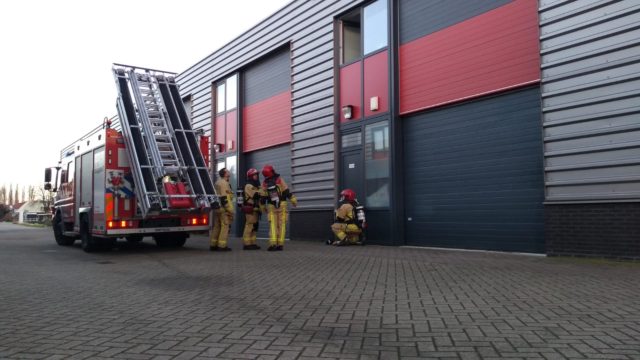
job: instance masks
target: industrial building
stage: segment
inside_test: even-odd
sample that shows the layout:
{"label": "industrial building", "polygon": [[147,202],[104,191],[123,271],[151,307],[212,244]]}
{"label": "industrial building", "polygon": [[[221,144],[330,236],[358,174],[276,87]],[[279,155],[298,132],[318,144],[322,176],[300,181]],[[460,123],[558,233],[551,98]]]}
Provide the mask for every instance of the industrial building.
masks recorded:
{"label": "industrial building", "polygon": [[353,188],[367,209],[369,243],[574,255],[640,258],[640,2],[633,0],[612,1],[526,0],[375,0],[295,0],[180,74],[177,79],[194,127],[211,136],[212,169],[231,168],[233,187],[243,183],[246,169],[270,163],[288,181],[300,203],[290,214],[290,240],[326,240],[338,194],[341,188]]}

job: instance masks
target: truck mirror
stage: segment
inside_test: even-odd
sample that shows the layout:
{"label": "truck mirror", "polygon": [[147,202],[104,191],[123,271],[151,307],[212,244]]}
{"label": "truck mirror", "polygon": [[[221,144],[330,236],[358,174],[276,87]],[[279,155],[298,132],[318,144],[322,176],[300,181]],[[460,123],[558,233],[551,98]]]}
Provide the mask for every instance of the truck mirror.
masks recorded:
{"label": "truck mirror", "polygon": [[45,182],[44,189],[44,190],[49,191],[53,188],[52,187],[51,184],[47,182],[46,184]]}
{"label": "truck mirror", "polygon": [[45,171],[45,183],[50,183],[51,181],[51,174],[52,176],[51,168],[46,168]]}

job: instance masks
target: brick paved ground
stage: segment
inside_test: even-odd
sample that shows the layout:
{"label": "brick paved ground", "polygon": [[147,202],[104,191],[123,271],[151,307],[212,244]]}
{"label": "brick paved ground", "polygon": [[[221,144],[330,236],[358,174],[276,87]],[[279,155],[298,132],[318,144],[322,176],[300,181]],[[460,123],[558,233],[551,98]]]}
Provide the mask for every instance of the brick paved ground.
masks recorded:
{"label": "brick paved ground", "polygon": [[148,239],[140,246],[124,247],[108,253],[86,254],[77,246],[64,248],[54,244],[50,231],[0,224],[0,358],[93,359],[107,358],[148,359],[236,358],[241,359],[409,359],[418,358],[441,359],[640,359],[640,263],[628,263],[374,246],[338,248],[307,242],[288,243],[284,252],[241,251],[236,242],[232,253],[209,253],[205,237],[190,239],[183,250],[159,250]]}

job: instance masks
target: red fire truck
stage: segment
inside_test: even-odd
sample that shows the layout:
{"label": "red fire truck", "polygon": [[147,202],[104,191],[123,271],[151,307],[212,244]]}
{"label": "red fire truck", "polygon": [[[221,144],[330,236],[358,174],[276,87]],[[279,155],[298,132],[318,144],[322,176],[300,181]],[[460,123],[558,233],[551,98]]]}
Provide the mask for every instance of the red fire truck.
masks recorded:
{"label": "red fire truck", "polygon": [[59,245],[70,246],[79,238],[86,252],[111,249],[118,238],[125,238],[130,242],[139,242],[146,236],[152,236],[159,247],[176,247],[183,246],[190,233],[208,230],[209,211],[220,206],[205,160],[208,149],[207,137],[200,136],[192,128],[172,73],[118,64],[114,64],[113,72],[118,90],[118,118],[106,119],[103,124],[62,150],[61,157],[52,185],[52,168],[45,169],[45,188],[55,192],[52,223],[55,240]]}

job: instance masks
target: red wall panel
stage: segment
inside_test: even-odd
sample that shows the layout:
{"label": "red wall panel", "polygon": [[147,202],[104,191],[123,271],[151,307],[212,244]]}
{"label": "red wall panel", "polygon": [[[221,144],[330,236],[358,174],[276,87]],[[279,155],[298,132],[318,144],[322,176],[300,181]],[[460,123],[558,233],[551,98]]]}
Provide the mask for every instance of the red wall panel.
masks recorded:
{"label": "red wall panel", "polygon": [[348,120],[342,115],[342,111],[340,111],[340,116],[341,122],[351,121],[360,119],[362,114],[361,105],[362,98],[361,83],[362,76],[361,73],[361,62],[356,62],[340,69],[340,109],[346,105],[350,105],[353,107],[352,114],[352,118]]}
{"label": "red wall panel", "polygon": [[243,152],[251,151],[289,142],[291,141],[291,92],[288,90],[270,98],[263,100],[243,108]]}
{"label": "red wall panel", "polygon": [[[388,111],[388,97],[389,91],[388,80],[389,76],[388,65],[388,58],[387,51],[383,51],[365,59],[364,62],[364,116],[366,117],[381,113]],[[379,98],[378,103],[379,109],[376,111],[370,111],[370,98],[376,96]]]}
{"label": "red wall panel", "polygon": [[[235,110],[226,113],[226,127],[225,131],[226,137],[225,148],[224,146],[225,151],[237,151],[237,111]],[[232,146],[230,148],[230,140]]]}
{"label": "red wall panel", "polygon": [[513,2],[437,32],[402,45],[399,52],[400,72],[400,112],[404,114],[428,108],[537,82],[540,78],[540,64],[538,30],[537,2],[530,0],[515,0]]}
{"label": "red wall panel", "polygon": [[218,115],[215,119],[214,130],[214,143],[225,144],[225,117],[223,113],[222,115]]}

